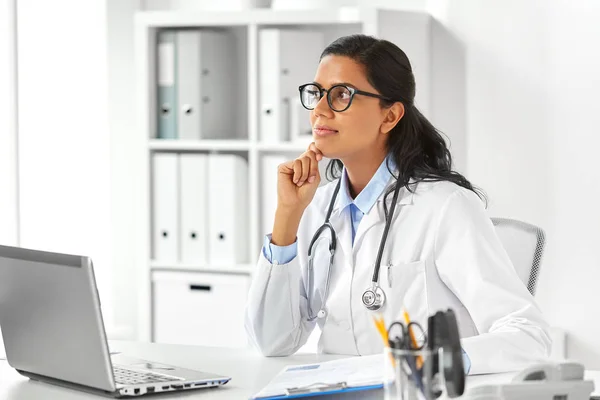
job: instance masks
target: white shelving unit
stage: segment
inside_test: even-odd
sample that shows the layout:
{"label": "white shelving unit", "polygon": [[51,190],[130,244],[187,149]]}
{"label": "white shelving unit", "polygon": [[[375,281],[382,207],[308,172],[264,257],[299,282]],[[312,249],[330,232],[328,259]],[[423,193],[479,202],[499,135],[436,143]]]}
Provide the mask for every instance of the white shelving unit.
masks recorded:
{"label": "white shelving unit", "polygon": [[151,151],[181,152],[196,151],[250,151],[253,144],[250,141],[244,140],[175,140],[151,139],[148,142],[148,150]]}
{"label": "white shelving unit", "polygon": [[174,263],[169,263],[151,260],[148,264],[152,270],[169,271],[205,272],[210,273],[237,274],[244,274],[251,275],[255,264],[240,264],[224,268],[222,266],[218,266],[207,264]]}
{"label": "white shelving unit", "polygon": [[[354,33],[363,33],[387,39],[395,43],[407,53],[411,61],[418,85],[417,104],[426,116],[430,113],[431,77],[431,18],[425,13],[367,8],[345,8],[329,10],[299,11],[252,10],[241,12],[154,11],[137,13],[135,21],[135,35],[137,82],[137,129],[135,134],[139,141],[139,151],[132,156],[132,166],[139,175],[140,189],[132,193],[139,205],[134,221],[139,234],[134,240],[138,277],[136,284],[138,307],[138,340],[152,340],[152,275],[154,271],[193,272],[215,274],[226,276],[241,275],[251,277],[262,243],[264,233],[260,229],[261,213],[260,189],[263,183],[260,169],[261,157],[265,154],[285,154],[289,156],[303,152],[307,145],[303,143],[265,143],[260,140],[258,79],[259,55],[258,32],[264,28],[290,28],[322,31],[327,44],[341,36]],[[246,264],[230,267],[157,262],[151,259],[152,250],[151,217],[151,155],[158,152],[173,152],[232,153],[241,154],[248,160],[249,245],[250,253]],[[232,30],[246,47],[239,49],[245,60],[245,70],[240,73],[246,87],[239,105],[244,110],[236,115],[241,118],[235,138],[214,140],[176,140],[156,139],[156,39],[158,30],[166,28],[203,28],[220,27]],[[219,305],[215,304],[213,310],[198,310],[198,319],[205,312],[219,313]],[[233,307],[245,307],[242,301]],[[217,325],[209,329],[220,329]]]}

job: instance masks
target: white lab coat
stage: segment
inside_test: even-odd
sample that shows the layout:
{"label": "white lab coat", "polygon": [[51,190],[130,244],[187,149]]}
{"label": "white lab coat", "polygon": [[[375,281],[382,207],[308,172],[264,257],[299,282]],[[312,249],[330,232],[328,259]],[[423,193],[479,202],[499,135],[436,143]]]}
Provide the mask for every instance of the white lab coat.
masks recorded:
{"label": "white lab coat", "polygon": [[[417,321],[426,329],[428,316],[439,310],[451,308],[456,314],[463,348],[471,360],[471,374],[517,370],[548,358],[551,344],[546,322],[538,306],[516,273],[500,241],[480,199],[472,192],[449,182],[420,182],[413,193],[401,188],[383,256],[379,279],[387,298],[382,312],[387,323],[402,319],[401,310],[405,306],[413,321]],[[307,316],[307,254],[309,242],[323,221],[336,183],[332,182],[319,188],[301,220],[297,237],[298,256],[287,264],[270,264],[261,252],[247,301],[245,327],[251,342],[266,356],[291,355],[304,345],[317,322],[322,332],[319,341],[319,352],[355,355],[366,355],[383,352],[383,345],[372,318],[372,311],[365,309],[361,299],[363,291],[371,285],[374,264],[385,224],[382,194],[369,212],[364,215],[357,229],[354,244],[351,240],[351,219],[347,209],[340,214],[337,200],[330,220],[337,233],[338,243],[331,272],[330,288],[325,307],[328,316],[309,322]],[[326,244],[318,250],[315,262],[315,292],[311,298],[313,314],[320,309],[329,255],[323,249]],[[388,196],[388,211],[394,194]]]}

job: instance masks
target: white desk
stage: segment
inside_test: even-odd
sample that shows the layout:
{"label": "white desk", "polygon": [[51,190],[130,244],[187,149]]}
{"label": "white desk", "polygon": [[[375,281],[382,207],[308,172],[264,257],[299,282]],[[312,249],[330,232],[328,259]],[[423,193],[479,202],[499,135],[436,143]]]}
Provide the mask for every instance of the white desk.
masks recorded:
{"label": "white desk", "polygon": [[[111,351],[120,351],[132,356],[184,367],[233,377],[231,381],[223,387],[160,395],[152,395],[149,399],[162,398],[234,399],[247,399],[263,387],[287,364],[300,364],[331,360],[342,356],[304,354],[278,358],[266,358],[251,350],[245,350],[169,345],[115,341],[110,342]],[[102,397],[29,380],[13,370],[6,361],[0,360],[0,399],[13,400],[48,399],[66,400],[97,399]],[[507,380],[508,376],[498,375],[468,377],[468,385],[493,381]],[[600,371],[586,371],[586,379],[595,379],[596,393],[600,393]],[[382,398],[382,391],[370,393],[369,398]],[[346,400],[353,398],[365,398],[364,392],[361,397],[337,397]],[[324,396],[319,399],[330,399],[334,396]]]}

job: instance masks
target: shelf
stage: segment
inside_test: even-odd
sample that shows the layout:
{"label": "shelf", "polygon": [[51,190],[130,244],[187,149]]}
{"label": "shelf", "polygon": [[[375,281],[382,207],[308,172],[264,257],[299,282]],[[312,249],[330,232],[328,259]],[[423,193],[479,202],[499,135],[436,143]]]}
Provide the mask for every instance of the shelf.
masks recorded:
{"label": "shelf", "polygon": [[144,11],[136,13],[135,19],[137,24],[155,28],[170,27],[213,26],[240,26],[253,24],[260,25],[324,25],[346,23],[361,23],[361,14],[359,9],[355,7],[343,7],[339,9],[307,10],[288,10],[254,9],[239,11],[202,11],[198,10],[172,11]]}
{"label": "shelf", "polygon": [[213,150],[222,151],[248,151],[253,148],[257,148],[260,152],[295,152],[302,153],[307,149],[308,143],[281,142],[265,143],[265,142],[256,144],[246,140],[238,140],[234,139],[226,140],[188,140],[166,139],[151,139],[148,143],[149,150],[154,151],[209,151]]}
{"label": "shelf", "polygon": [[150,150],[159,151],[206,151],[213,150],[236,151],[248,151],[250,148],[250,142],[246,140],[238,140],[234,139],[228,140],[188,140],[166,139],[151,139],[148,146]]}
{"label": "shelf", "polygon": [[295,143],[291,142],[271,143],[264,143],[264,142],[257,145],[259,151],[266,152],[296,152],[303,153],[308,147],[309,143]]}
{"label": "shelf", "polygon": [[174,271],[197,272],[219,273],[232,274],[246,274],[251,275],[257,266],[249,264],[243,264],[231,266],[206,265],[182,263],[168,263],[151,260],[150,263],[150,268],[153,270]]}

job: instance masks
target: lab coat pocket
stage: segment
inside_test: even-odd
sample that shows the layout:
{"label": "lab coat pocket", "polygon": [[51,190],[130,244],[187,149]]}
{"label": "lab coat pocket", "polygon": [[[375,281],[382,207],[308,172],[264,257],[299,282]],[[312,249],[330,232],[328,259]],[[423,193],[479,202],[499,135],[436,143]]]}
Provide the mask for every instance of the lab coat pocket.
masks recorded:
{"label": "lab coat pocket", "polygon": [[390,311],[394,319],[401,320],[403,306],[407,310],[412,320],[417,321],[422,324],[427,322],[428,312],[427,283],[426,274],[425,261],[417,261],[417,262],[394,264],[388,266],[387,276],[389,288],[385,288],[389,295],[389,299]]}

